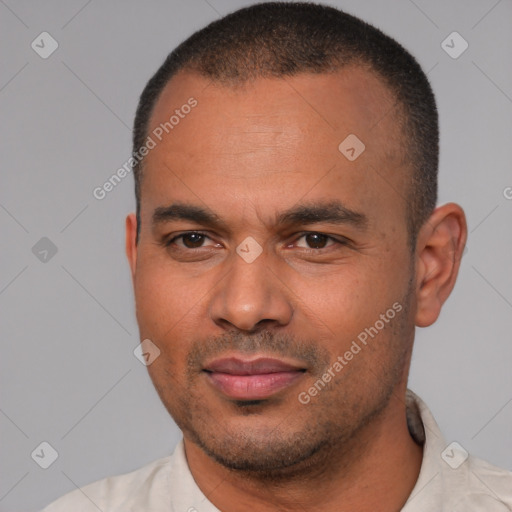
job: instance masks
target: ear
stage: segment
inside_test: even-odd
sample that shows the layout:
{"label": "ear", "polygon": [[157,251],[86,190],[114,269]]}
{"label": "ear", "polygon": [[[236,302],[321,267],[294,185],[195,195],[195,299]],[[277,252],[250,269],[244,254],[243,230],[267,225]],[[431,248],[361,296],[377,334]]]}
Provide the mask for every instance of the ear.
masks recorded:
{"label": "ear", "polygon": [[134,280],[136,267],[137,253],[136,235],[137,233],[137,221],[135,213],[131,213],[126,217],[125,228],[126,233],[125,236],[125,248],[126,254],[131,271],[132,276],[132,280]]}
{"label": "ear", "polygon": [[431,325],[437,320],[443,304],[450,294],[455,284],[458,273],[463,252],[467,238],[467,226],[464,212],[460,206],[454,203],[449,203],[435,209],[432,214],[419,231],[416,248],[416,293],[417,307],[415,319],[416,326],[423,327]]}

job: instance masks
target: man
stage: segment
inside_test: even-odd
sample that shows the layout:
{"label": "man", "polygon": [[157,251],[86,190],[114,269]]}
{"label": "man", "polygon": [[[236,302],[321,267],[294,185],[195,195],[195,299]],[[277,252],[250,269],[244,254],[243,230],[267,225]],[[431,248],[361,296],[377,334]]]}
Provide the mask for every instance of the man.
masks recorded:
{"label": "man", "polygon": [[512,511],[512,474],[470,456],[458,445],[447,445],[424,402],[406,388],[415,328],[434,324],[455,283],[467,233],[464,211],[453,202],[437,207],[438,121],[434,97],[426,77],[413,57],[394,41],[366,23],[333,8],[303,3],[268,3],[242,9],[197,32],[170,54],[142,93],[134,124],[134,165],[137,211],[126,219],[126,250],[132,273],[140,334],[154,387],[184,435],[174,454],[126,475],[105,479],[73,492],[47,507],[46,511],[272,511]]}

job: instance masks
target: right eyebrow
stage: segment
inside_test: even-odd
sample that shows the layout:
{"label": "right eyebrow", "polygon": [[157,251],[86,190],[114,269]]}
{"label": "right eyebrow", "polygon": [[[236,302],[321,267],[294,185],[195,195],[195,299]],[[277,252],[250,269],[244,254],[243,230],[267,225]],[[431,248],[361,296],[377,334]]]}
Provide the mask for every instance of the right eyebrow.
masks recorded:
{"label": "right eyebrow", "polygon": [[227,230],[227,226],[215,213],[208,209],[188,204],[178,202],[169,206],[161,207],[157,207],[154,211],[152,218],[153,226],[174,220],[186,220],[214,228]]}

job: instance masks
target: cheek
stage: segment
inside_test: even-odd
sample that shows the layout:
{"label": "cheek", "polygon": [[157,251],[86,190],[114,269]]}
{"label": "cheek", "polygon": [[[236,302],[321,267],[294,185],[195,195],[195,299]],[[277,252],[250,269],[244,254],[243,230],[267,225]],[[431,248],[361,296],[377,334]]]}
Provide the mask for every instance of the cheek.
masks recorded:
{"label": "cheek", "polygon": [[139,268],[135,284],[136,313],[141,339],[149,339],[160,349],[160,354],[147,369],[152,380],[162,398],[171,393],[177,393],[183,385],[185,377],[185,363],[189,342],[194,335],[192,330],[190,317],[193,313],[193,292],[178,284],[176,278],[167,270],[163,270],[154,265],[147,265]]}
{"label": "cheek", "polygon": [[[368,264],[354,264],[343,266],[337,268],[326,266],[324,271],[318,272],[313,276],[298,275],[290,276],[289,287],[294,293],[296,320],[302,318],[304,325],[304,332],[308,332],[309,336],[322,336],[333,353],[340,351],[366,329],[372,326],[398,301],[402,300],[405,289],[405,276],[390,274],[392,265],[387,264],[383,259],[379,261],[375,258],[368,258]],[[385,335],[390,334],[387,328]]]}
{"label": "cheek", "polygon": [[186,323],[186,317],[199,297],[192,286],[188,286],[174,275],[171,269],[157,265],[143,264],[138,268],[135,281],[135,294],[137,317],[142,336],[158,339],[173,336],[172,332],[179,329],[181,325]]}

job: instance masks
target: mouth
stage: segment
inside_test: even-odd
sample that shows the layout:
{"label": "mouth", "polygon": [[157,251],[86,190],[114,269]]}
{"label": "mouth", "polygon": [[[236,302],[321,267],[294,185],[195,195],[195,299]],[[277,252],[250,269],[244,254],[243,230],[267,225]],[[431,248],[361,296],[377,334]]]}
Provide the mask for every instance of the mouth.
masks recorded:
{"label": "mouth", "polygon": [[275,358],[260,357],[251,361],[233,357],[216,360],[208,364],[203,370],[212,386],[226,396],[232,399],[241,400],[259,400],[267,398],[279,392],[292,385],[304,375],[307,369]]}

